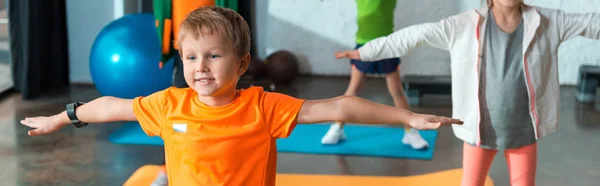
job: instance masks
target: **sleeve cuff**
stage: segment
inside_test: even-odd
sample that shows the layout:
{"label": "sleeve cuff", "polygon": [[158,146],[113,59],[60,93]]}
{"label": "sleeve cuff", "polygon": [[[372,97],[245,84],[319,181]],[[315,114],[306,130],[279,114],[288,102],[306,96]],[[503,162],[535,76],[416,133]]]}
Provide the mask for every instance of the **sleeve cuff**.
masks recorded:
{"label": "sleeve cuff", "polygon": [[367,42],[366,44],[358,48],[358,51],[361,59],[359,60],[364,61],[372,61],[372,56],[369,54],[372,54],[373,50],[372,49],[371,43]]}

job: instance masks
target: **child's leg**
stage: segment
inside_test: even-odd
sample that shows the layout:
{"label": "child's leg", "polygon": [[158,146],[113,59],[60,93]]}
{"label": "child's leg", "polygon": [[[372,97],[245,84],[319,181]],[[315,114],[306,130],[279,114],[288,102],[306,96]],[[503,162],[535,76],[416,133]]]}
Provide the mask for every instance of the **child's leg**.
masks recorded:
{"label": "child's leg", "polygon": [[[336,123],[332,125],[328,131],[324,136],[322,139],[322,144],[337,144],[340,140],[344,140],[346,137],[343,131],[344,122],[337,122]],[[349,95],[356,96],[359,89],[362,85],[363,82],[366,77],[367,76],[363,73],[353,64],[352,66],[351,77],[349,85],[345,93],[345,95]]]}
{"label": "child's leg", "polygon": [[495,150],[485,149],[470,145],[471,144],[464,143],[463,148],[463,174],[461,186],[480,186],[484,185],[487,175],[497,151]]}
{"label": "child's leg", "polygon": [[[409,109],[408,101],[404,92],[399,70],[400,64],[400,58],[395,58],[393,59],[388,59],[377,62],[377,67],[379,72],[386,74],[386,81],[388,90],[394,102],[395,106],[401,108],[405,109]],[[414,149],[422,149],[428,147],[428,143],[422,137],[417,129],[412,129],[408,126],[405,126],[405,134],[402,140],[403,144],[409,145]]]}
{"label": "child's leg", "polygon": [[505,156],[507,161],[511,183],[512,186],[531,186],[535,185],[535,180],[537,161],[537,144],[536,143],[529,145],[515,149],[509,149],[505,150]]}
{"label": "child's leg", "polygon": [[166,164],[162,164],[161,167],[160,172],[162,172],[166,173]]}
{"label": "child's leg", "polygon": [[386,81],[388,90],[393,99],[395,106],[401,108],[405,109],[409,109],[409,105],[402,86],[402,82],[400,76],[399,70],[386,74]]}

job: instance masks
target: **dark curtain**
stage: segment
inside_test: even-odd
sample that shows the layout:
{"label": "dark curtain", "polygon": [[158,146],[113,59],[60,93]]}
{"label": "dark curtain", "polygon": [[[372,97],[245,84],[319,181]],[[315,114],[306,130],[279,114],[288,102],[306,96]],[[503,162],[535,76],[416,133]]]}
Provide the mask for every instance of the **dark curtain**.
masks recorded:
{"label": "dark curtain", "polygon": [[215,0],[215,5],[224,7],[229,8],[239,13],[245,20],[250,28],[252,40],[250,53],[252,56],[256,56],[255,37],[253,26],[254,24],[254,18],[253,11],[255,0]]}
{"label": "dark curtain", "polygon": [[255,0],[238,0],[238,13],[245,19],[248,24],[250,28],[252,40],[251,47],[251,56],[257,56],[256,47],[255,41],[257,40],[254,27],[255,20],[255,17],[253,12]]}
{"label": "dark curtain", "polygon": [[68,59],[66,11],[65,0],[9,0],[9,26],[11,37],[10,41],[13,66],[12,70],[14,82],[14,88],[21,93],[24,99],[32,99],[37,97],[46,92],[57,89],[67,87],[69,83],[69,72]]}

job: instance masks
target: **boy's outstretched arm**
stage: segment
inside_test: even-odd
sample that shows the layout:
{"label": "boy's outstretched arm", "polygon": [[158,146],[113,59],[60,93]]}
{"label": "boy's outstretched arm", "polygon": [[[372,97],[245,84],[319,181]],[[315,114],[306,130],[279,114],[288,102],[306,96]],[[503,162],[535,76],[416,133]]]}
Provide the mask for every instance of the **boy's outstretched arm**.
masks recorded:
{"label": "boy's outstretched arm", "polygon": [[[81,121],[87,123],[96,123],[120,121],[135,121],[136,117],[133,110],[132,103],[133,99],[124,99],[108,96],[104,96],[96,99],[92,101],[77,107],[76,112],[77,118]],[[34,128],[27,133],[31,136],[41,135],[51,133],[67,125],[71,125],[71,121],[67,115],[66,110],[58,114],[50,116],[46,116],[28,117],[21,121],[21,124]]]}
{"label": "boy's outstretched arm", "polygon": [[331,99],[315,100],[307,100],[301,108],[298,117],[298,123],[313,123],[337,121],[367,124],[406,124],[413,128],[422,130],[431,129],[436,129],[445,124],[462,124],[463,122],[457,119],[438,116],[414,113],[407,110],[373,102],[354,96],[340,96]]}

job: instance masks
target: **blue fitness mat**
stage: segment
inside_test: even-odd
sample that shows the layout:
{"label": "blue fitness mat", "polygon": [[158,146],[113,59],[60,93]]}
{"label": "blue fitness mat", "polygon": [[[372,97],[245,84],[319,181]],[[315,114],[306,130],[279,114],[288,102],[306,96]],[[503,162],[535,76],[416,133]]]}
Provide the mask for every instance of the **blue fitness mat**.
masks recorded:
{"label": "blue fitness mat", "polygon": [[165,145],[163,141],[160,137],[154,136],[149,136],[143,131],[138,122],[128,122],[120,128],[109,135],[109,141],[118,144],[129,144],[152,145],[161,145],[159,146]]}
{"label": "blue fitness mat", "polygon": [[329,128],[330,124],[312,124],[310,125],[298,125],[289,137],[284,139],[279,139],[277,142],[278,152],[284,152],[313,154],[336,155],[365,156],[379,157],[400,158],[425,159],[429,160],[433,158],[433,153],[438,132],[437,130],[428,130],[420,131],[421,136],[429,143],[429,148],[421,150],[416,150],[407,145],[402,144],[402,138],[404,134],[404,128],[374,125],[358,125],[348,124],[343,128],[347,137],[346,140],[341,142],[336,145],[325,145],[321,144],[321,139]]}
{"label": "blue fitness mat", "polygon": [[[278,139],[277,142],[278,152],[331,155],[367,156],[376,157],[401,158],[432,160],[438,131],[436,130],[424,130],[420,131],[421,136],[429,143],[429,148],[421,150],[416,150],[407,145],[402,144],[402,138],[404,134],[404,129],[400,127],[393,127],[374,125],[360,125],[346,124],[345,129],[347,140],[343,141],[336,145],[325,145],[321,144],[321,138],[327,131],[330,124],[311,124],[309,125],[299,124],[288,138]],[[155,137],[151,137],[147,136],[136,122],[132,122],[124,125],[109,136],[109,140],[114,143],[121,144],[163,145],[162,139]]]}

